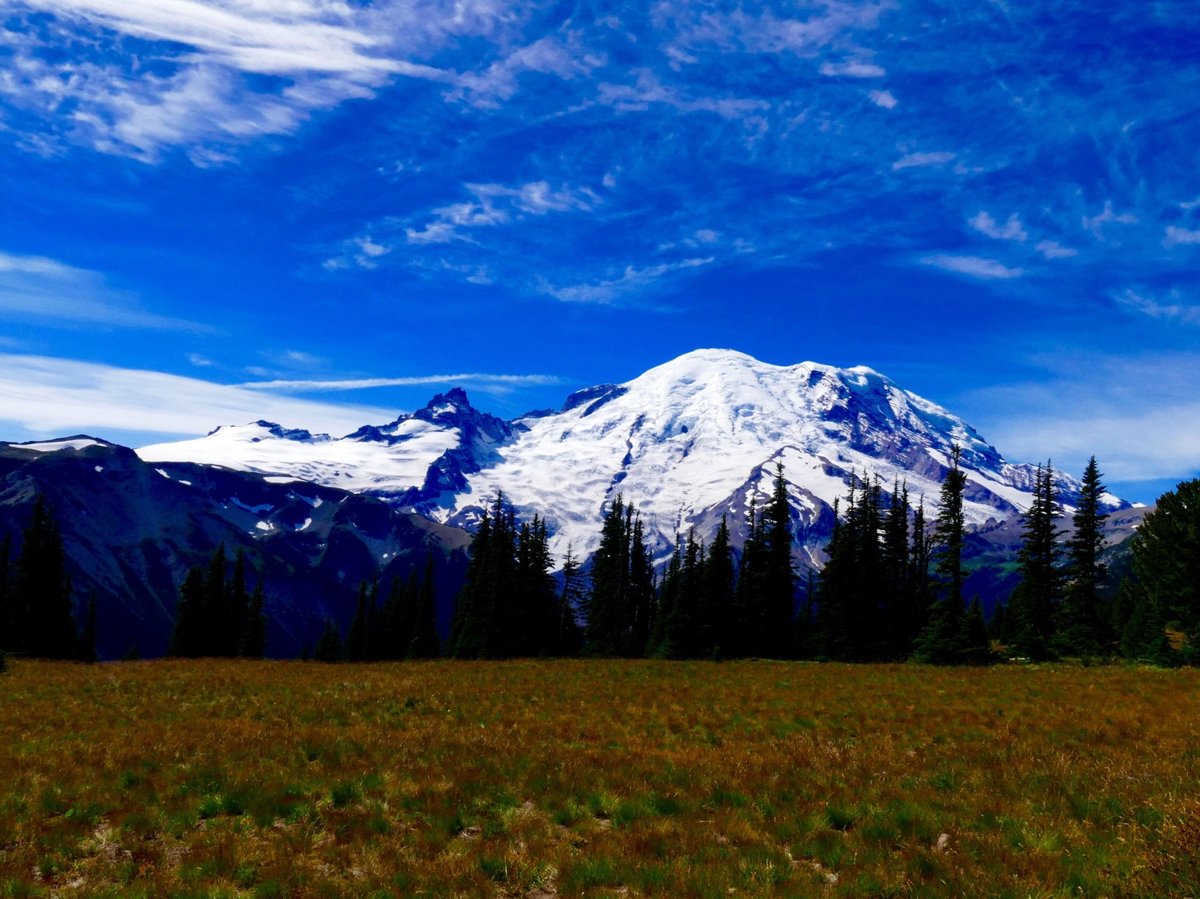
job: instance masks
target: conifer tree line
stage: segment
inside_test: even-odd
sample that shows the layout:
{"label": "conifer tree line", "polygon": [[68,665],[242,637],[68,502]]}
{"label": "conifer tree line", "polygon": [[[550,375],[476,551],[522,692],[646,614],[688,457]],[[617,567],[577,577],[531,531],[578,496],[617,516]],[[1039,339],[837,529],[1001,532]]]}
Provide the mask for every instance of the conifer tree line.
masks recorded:
{"label": "conifer tree line", "polygon": [[266,621],[261,578],[252,593],[248,591],[245,554],[239,549],[230,567],[223,542],[215,552],[207,566],[195,566],[189,570],[180,588],[174,627],[167,654],[178,657],[235,657],[262,658],[265,649]]}
{"label": "conifer tree line", "polygon": [[35,498],[31,521],[22,533],[20,547],[14,558],[11,535],[5,535],[0,542],[0,659],[5,652],[36,657],[95,661],[95,599],[90,597],[84,605],[82,626],[76,621],[71,582],[67,569],[61,532],[43,496]]}
{"label": "conifer tree line", "polygon": [[305,657],[324,662],[349,661],[386,661],[437,658],[442,652],[436,628],[436,602],[433,557],[429,555],[421,577],[414,570],[406,580],[392,579],[387,597],[380,603],[378,582],[360,584],[355,613],[344,638],[334,621],[326,621],[323,631],[313,648],[305,652]]}
{"label": "conifer tree line", "polygon": [[[1023,542],[1018,558],[1021,580],[1007,603],[997,608],[991,627],[992,636],[1013,656],[1039,660],[1067,657],[1119,656],[1162,665],[1200,660],[1200,481],[1185,482],[1163,496],[1131,540],[1132,575],[1123,579],[1114,601],[1105,601],[1101,589],[1107,573],[1103,560],[1104,486],[1096,459],[1091,457],[1083,475],[1079,503],[1073,515],[1070,538],[1058,523],[1064,518],[1051,464],[1038,467],[1033,502],[1024,517]],[[1174,631],[1182,645],[1174,650],[1167,631]]]}

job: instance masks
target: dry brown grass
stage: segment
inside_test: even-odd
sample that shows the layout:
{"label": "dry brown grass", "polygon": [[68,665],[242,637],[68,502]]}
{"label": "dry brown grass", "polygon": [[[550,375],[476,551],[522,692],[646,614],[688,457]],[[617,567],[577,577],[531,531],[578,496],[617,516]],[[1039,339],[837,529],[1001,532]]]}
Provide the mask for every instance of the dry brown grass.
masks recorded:
{"label": "dry brown grass", "polygon": [[168,661],[85,666],[16,660],[0,681],[0,896],[63,894],[131,896],[550,895],[1195,896],[1200,869],[1200,672],[1107,667],[1007,667],[973,670],[755,662],[697,663],[576,661],[338,666],[280,662]]}

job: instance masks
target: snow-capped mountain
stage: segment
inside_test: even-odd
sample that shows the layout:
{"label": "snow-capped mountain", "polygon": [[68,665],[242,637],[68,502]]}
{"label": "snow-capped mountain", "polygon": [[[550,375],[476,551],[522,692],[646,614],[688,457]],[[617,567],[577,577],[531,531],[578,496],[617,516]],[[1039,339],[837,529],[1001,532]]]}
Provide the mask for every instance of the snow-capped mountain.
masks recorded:
{"label": "snow-capped mountain", "polygon": [[444,493],[464,489],[466,475],[492,459],[492,448],[510,439],[514,430],[507,422],[472,408],[463,389],[456,388],[434,397],[426,407],[383,426],[365,426],[345,437],[336,438],[299,429],[287,429],[269,421],[219,427],[200,439],[147,446],[136,451],[147,462],[192,462],[263,474],[271,478],[306,481],[347,490],[384,496],[401,506],[412,507],[434,501]]}
{"label": "snow-capped mountain", "polygon": [[[833,505],[854,478],[880,481],[886,491],[897,480],[906,482],[912,500],[935,504],[953,444],[960,446],[968,482],[965,513],[971,526],[1008,518],[1027,507],[1035,469],[1009,463],[961,419],[866,367],[844,369],[808,362],[787,366],[770,365],[731,350],[697,350],[657,367],[624,384],[597,386],[573,393],[558,412],[534,413],[508,423],[473,409],[460,388],[436,397],[426,408],[381,427],[366,427],[341,439],[287,430],[266,422],[221,428],[198,440],[145,447],[138,451],[144,460],[201,462],[375,494],[449,524],[470,525],[499,489],[524,515],[543,515],[560,558],[570,542],[582,556],[595,549],[604,508],[619,494],[636,506],[662,554],[678,533],[693,528],[706,540],[726,514],[737,542],[752,504],[766,502],[777,461],[785,466],[799,545],[813,561],[833,522]],[[1069,502],[1078,482],[1063,476],[1064,500]]]}

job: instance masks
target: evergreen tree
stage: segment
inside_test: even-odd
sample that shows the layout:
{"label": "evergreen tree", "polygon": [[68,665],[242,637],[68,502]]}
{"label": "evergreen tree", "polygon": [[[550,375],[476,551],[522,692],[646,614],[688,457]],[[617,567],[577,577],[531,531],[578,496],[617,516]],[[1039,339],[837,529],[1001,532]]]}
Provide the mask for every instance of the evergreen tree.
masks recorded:
{"label": "evergreen tree", "polygon": [[645,653],[652,625],[654,583],[652,562],[644,542],[640,518],[632,505],[626,505],[619,495],[611,503],[602,526],[600,543],[593,557],[591,569],[591,589],[586,602],[585,647],[590,654],[605,656],[639,656]]}
{"label": "evergreen tree", "polygon": [[920,626],[911,616],[908,520],[911,512],[906,484],[902,484],[897,480],[893,485],[888,509],[883,524],[883,537],[880,562],[882,571],[880,588],[882,604],[880,619],[882,630],[878,639],[880,657],[890,659],[905,659],[911,654],[913,641]]}
{"label": "evergreen tree", "polygon": [[1103,650],[1103,630],[1098,608],[1098,590],[1105,573],[1105,567],[1101,560],[1103,545],[1102,526],[1108,515],[1102,510],[1102,499],[1105,492],[1096,458],[1092,455],[1083,474],[1079,502],[1073,518],[1073,534],[1068,543],[1068,581],[1063,598],[1058,626],[1058,649],[1064,654],[1080,656],[1094,656]]}
{"label": "evergreen tree", "polygon": [[587,587],[580,564],[573,551],[572,546],[569,542],[561,573],[561,588],[558,598],[555,635],[550,654],[558,656],[568,656],[577,654],[582,646],[583,635],[578,623],[577,610],[582,609],[586,601]]}
{"label": "evergreen tree", "polygon": [[792,560],[793,539],[786,480],[782,463],[777,462],[771,502],[766,510],[767,528],[766,536],[768,557],[763,587],[761,626],[761,644],[766,654],[778,658],[787,658],[793,650],[793,632],[795,612],[795,576]]}
{"label": "evergreen tree", "polygon": [[702,655],[720,658],[728,654],[732,648],[729,640],[735,589],[735,571],[727,521],[724,514],[712,544],[708,550],[701,576],[698,631],[698,649]]}
{"label": "evergreen tree", "polygon": [[250,600],[246,584],[246,570],[244,553],[240,548],[235,555],[233,569],[225,589],[228,600],[225,625],[221,640],[223,655],[234,656],[240,655],[241,638],[245,632]]}
{"label": "evergreen tree", "polygon": [[370,624],[369,599],[368,587],[365,581],[360,583],[355,612],[348,633],[345,647],[347,659],[352,662],[365,661],[369,659],[368,638]]}
{"label": "evergreen tree", "polygon": [[923,496],[913,516],[911,545],[909,557],[908,590],[905,623],[906,644],[911,648],[926,625],[933,602],[933,588],[930,572],[933,548],[933,535],[928,531]]}
{"label": "evergreen tree", "polygon": [[942,596],[931,608],[928,622],[916,642],[915,658],[920,661],[935,664],[972,664],[986,661],[991,657],[981,610],[977,603],[970,612],[964,607],[963,596],[964,571],[962,563],[962,553],[965,542],[965,524],[963,501],[966,478],[960,467],[961,448],[956,445],[951,450],[951,467],[943,480],[934,540],[935,550],[934,566],[939,578]]}
{"label": "evergreen tree", "polygon": [[749,534],[744,544],[735,597],[736,628],[740,633],[739,654],[787,658],[794,650],[795,576],[792,564],[792,537],[786,481],[782,464],[777,462],[771,500],[760,517],[751,506]]}
{"label": "evergreen tree", "polygon": [[1139,600],[1130,619],[1137,617],[1142,630],[1161,621],[1182,630],[1186,637],[1183,656],[1189,661],[1197,661],[1200,654],[1200,478],[1180,484],[1160,497],[1153,512],[1148,514],[1132,539],[1132,566]]}
{"label": "evergreen tree", "polygon": [[72,612],[71,587],[65,564],[65,556],[60,532],[43,498],[39,496],[35,502],[31,523],[24,533],[20,553],[16,562],[12,596],[12,608],[16,624],[12,648],[34,656],[69,659],[78,656],[78,636]]}
{"label": "evergreen tree", "polygon": [[312,660],[326,662],[339,662],[344,660],[345,652],[340,632],[336,624],[331,620],[327,620],[322,633],[317,642],[312,654]]}
{"label": "evergreen tree", "polygon": [[1010,649],[1018,655],[1037,660],[1050,658],[1055,640],[1055,624],[1061,599],[1063,575],[1059,561],[1060,554],[1058,540],[1062,533],[1054,523],[1060,514],[1052,467],[1038,465],[1033,500],[1024,517],[1023,543],[1018,555],[1022,578],[1011,598]]}
{"label": "evergreen tree", "polygon": [[199,623],[203,634],[201,656],[220,656],[229,655],[230,634],[228,628],[231,607],[227,577],[227,557],[223,541],[218,547],[208,566],[205,582],[204,614]]}
{"label": "evergreen tree", "polygon": [[440,653],[440,644],[436,628],[436,589],[433,558],[430,554],[426,560],[425,570],[416,595],[416,606],[411,638],[408,645],[407,657],[411,659],[423,659],[436,658]]}
{"label": "evergreen tree", "polygon": [[256,586],[249,603],[245,624],[239,643],[239,655],[246,658],[261,659],[265,653],[267,624],[265,610],[265,599],[263,586],[261,578]]}
{"label": "evergreen tree", "polygon": [[660,604],[661,627],[655,629],[662,634],[655,648],[655,654],[665,658],[693,658],[703,654],[700,640],[701,584],[702,571],[705,564],[703,546],[695,540],[694,531],[690,531],[686,542],[677,537],[677,547],[663,585],[664,600]]}
{"label": "evergreen tree", "polygon": [[204,619],[207,613],[207,586],[204,569],[197,566],[189,570],[180,589],[173,631],[168,650],[168,655],[180,657],[199,657],[206,654],[205,631]]}
{"label": "evergreen tree", "polygon": [[1144,589],[1132,588],[1131,612],[1121,634],[1121,651],[1125,658],[1161,666],[1170,666],[1176,662],[1177,657],[1168,640],[1160,604],[1154,594]]}
{"label": "evergreen tree", "polygon": [[97,660],[96,648],[97,636],[97,605],[95,593],[91,593],[86,604],[84,628],[80,638],[79,647],[79,657],[81,661],[94,664]]}
{"label": "evergreen tree", "polygon": [[11,647],[14,634],[10,564],[11,538],[7,533],[0,543],[0,652]]}

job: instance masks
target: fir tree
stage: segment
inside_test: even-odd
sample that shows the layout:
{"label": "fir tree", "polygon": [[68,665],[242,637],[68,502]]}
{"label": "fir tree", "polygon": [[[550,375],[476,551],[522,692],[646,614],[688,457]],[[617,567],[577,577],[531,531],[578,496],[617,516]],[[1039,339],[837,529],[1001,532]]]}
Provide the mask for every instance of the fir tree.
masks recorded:
{"label": "fir tree", "polygon": [[344,661],[345,653],[340,631],[336,624],[331,620],[327,620],[321,635],[314,648],[312,655],[312,660],[330,663]]}
{"label": "fir tree", "polygon": [[882,630],[879,636],[880,657],[891,659],[907,658],[911,654],[913,641],[920,626],[911,613],[909,550],[909,520],[911,509],[908,498],[907,485],[896,481],[893,486],[888,508],[883,524],[883,536],[880,559],[882,574],[880,586],[882,603],[880,619]]}
{"label": "fir tree", "polygon": [[189,570],[180,588],[173,631],[168,650],[168,655],[180,657],[199,657],[206,654],[205,629],[204,619],[207,613],[207,586],[204,570],[197,565]]}
{"label": "fir tree", "polygon": [[561,588],[558,599],[554,640],[550,654],[560,656],[569,656],[578,653],[582,645],[583,635],[578,623],[577,610],[583,607],[586,600],[587,586],[580,564],[573,551],[572,546],[569,542],[561,573]]}
{"label": "fir tree", "polygon": [[766,654],[778,658],[787,658],[794,646],[792,638],[795,612],[795,576],[792,560],[792,548],[793,540],[786,480],[782,463],[777,462],[771,502],[766,510],[767,528],[766,538],[768,555],[766,573],[763,583],[761,629],[761,644]]}
{"label": "fir tree", "polygon": [[1073,534],[1068,543],[1068,581],[1063,598],[1058,626],[1058,650],[1066,655],[1091,656],[1100,653],[1103,648],[1102,622],[1098,610],[1098,591],[1106,569],[1100,557],[1103,547],[1103,524],[1108,515],[1102,510],[1102,499],[1105,492],[1096,458],[1092,455],[1084,472],[1078,505],[1073,518]]}
{"label": "fir tree", "polygon": [[39,496],[35,502],[31,523],[24,533],[20,553],[16,561],[14,582],[12,589],[12,607],[16,624],[12,648],[34,656],[68,659],[78,656],[78,635],[72,613],[71,588],[65,564],[65,556],[60,532],[43,498]]}
{"label": "fir tree", "polygon": [[244,553],[240,548],[236,553],[232,572],[226,585],[225,592],[228,599],[224,629],[221,640],[223,655],[232,656],[240,655],[241,638],[245,631],[250,599],[246,584],[246,566]]}
{"label": "fir tree", "polygon": [[369,660],[369,630],[370,626],[369,597],[368,586],[364,580],[360,585],[355,611],[346,640],[346,655],[349,661],[355,662]]}
{"label": "fir tree", "polygon": [[239,646],[239,655],[246,658],[260,659],[264,656],[266,643],[266,628],[265,599],[263,585],[260,578],[251,597]]}
{"label": "fir tree", "polygon": [[202,639],[200,656],[220,656],[229,655],[230,636],[228,625],[231,605],[229,601],[229,585],[227,581],[227,557],[223,541],[210,561],[205,579],[204,613],[200,621]]}
{"label": "fir tree", "polygon": [[436,658],[440,653],[440,643],[436,628],[436,588],[433,556],[429,555],[426,560],[425,570],[416,594],[416,605],[411,638],[408,646],[407,657],[411,659],[425,659]]}
{"label": "fir tree", "polygon": [[920,661],[935,664],[971,664],[988,660],[990,656],[981,610],[978,606],[968,613],[963,604],[964,573],[962,555],[965,539],[963,500],[966,478],[960,467],[961,448],[956,445],[951,450],[951,467],[944,479],[941,491],[935,537],[935,569],[939,577],[942,596],[931,608],[928,622],[916,642],[915,657]]}
{"label": "fir tree", "polygon": [[[585,637],[587,650],[591,655],[618,656],[630,654],[634,643],[634,632],[629,612],[633,604],[630,600],[633,515],[633,507],[625,505],[621,496],[617,496],[611,503],[603,521],[600,543],[592,559],[591,574],[591,589],[586,605]],[[637,653],[644,652],[644,645]]]}
{"label": "fir tree", "polygon": [[[1133,570],[1139,601],[1133,613],[1141,622],[1161,620],[1181,629],[1187,638],[1183,656],[1189,661],[1196,661],[1200,648],[1200,478],[1180,484],[1160,497],[1154,510],[1146,516],[1134,537],[1131,546]],[[1142,630],[1148,625],[1140,623]]]}
{"label": "fir tree", "polygon": [[86,606],[84,627],[79,642],[79,659],[86,663],[95,663],[97,659],[96,647],[97,639],[97,603],[94,591],[89,596]]}
{"label": "fir tree", "polygon": [[1018,555],[1022,578],[1011,598],[1010,649],[1018,655],[1037,660],[1050,658],[1055,640],[1055,624],[1061,599],[1063,575],[1059,561],[1059,538],[1062,532],[1055,523],[1061,512],[1057,499],[1052,467],[1048,464],[1037,468],[1033,500],[1024,517],[1023,543]]}
{"label": "fir tree", "polygon": [[14,632],[14,618],[13,614],[10,565],[11,537],[7,533],[0,543],[0,653],[6,648],[11,648]]}
{"label": "fir tree", "polygon": [[708,550],[701,576],[698,631],[698,647],[701,654],[718,658],[728,655],[731,648],[729,640],[735,589],[735,571],[727,522],[724,514],[712,544]]}

